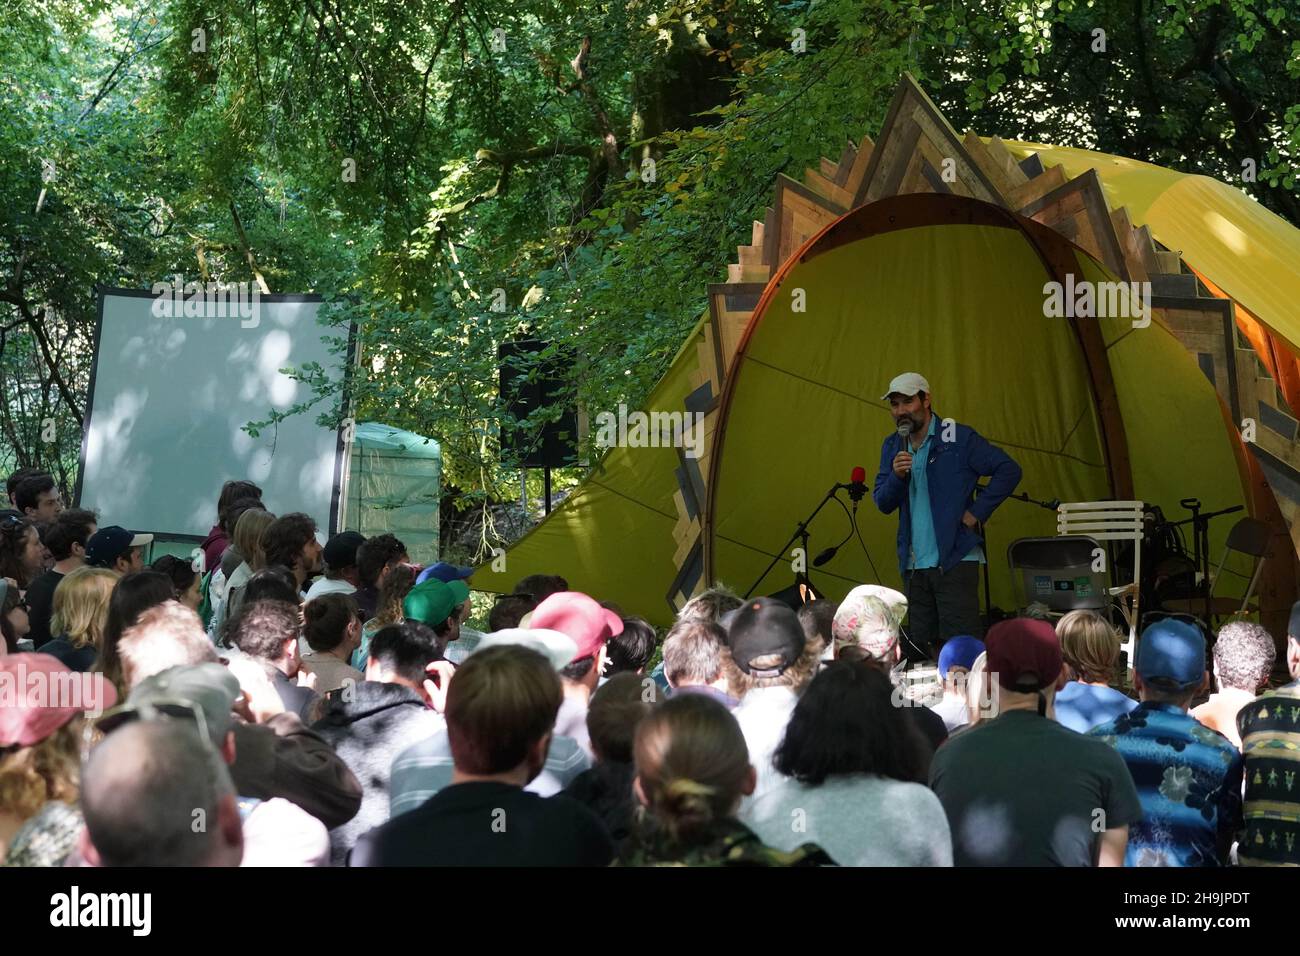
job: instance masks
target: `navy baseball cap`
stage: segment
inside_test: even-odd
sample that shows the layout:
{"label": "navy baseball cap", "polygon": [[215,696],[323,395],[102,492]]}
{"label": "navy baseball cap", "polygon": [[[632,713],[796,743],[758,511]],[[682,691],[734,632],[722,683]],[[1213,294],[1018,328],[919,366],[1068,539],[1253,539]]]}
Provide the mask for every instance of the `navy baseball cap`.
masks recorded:
{"label": "navy baseball cap", "polygon": [[440,561],[424,569],[417,578],[416,584],[420,584],[431,578],[447,583],[456,580],[465,580],[473,574],[475,568],[457,566]]}
{"label": "navy baseball cap", "polygon": [[1174,619],[1165,619],[1152,624],[1142,634],[1138,644],[1134,670],[1144,681],[1163,680],[1171,682],[1185,689],[1197,684],[1203,679],[1206,667],[1206,641],[1199,628],[1187,622]]}
{"label": "navy baseball cap", "polygon": [[151,534],[143,534],[129,531],[119,526],[100,527],[86,543],[85,560],[88,565],[99,567],[109,567],[118,558],[133,548],[142,546],[152,542],[155,537]]}

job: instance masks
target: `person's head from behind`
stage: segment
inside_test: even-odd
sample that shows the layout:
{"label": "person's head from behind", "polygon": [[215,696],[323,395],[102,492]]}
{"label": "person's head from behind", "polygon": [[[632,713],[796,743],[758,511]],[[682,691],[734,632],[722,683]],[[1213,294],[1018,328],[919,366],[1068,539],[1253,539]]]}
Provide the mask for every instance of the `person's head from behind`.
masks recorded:
{"label": "person's head from behind", "polygon": [[175,667],[218,662],[219,658],[198,616],[192,609],[175,601],[167,601],[140,614],[135,624],[125,630],[118,644],[125,690],[129,693],[142,681]]}
{"label": "person's head from behind", "polygon": [[1165,619],[1148,626],[1140,636],[1134,662],[1134,685],[1144,703],[1163,704],[1186,710],[1194,697],[1208,686],[1208,675],[1206,671],[1206,641],[1199,627],[1183,620]]}
{"label": "person's head from behind", "polygon": [[968,635],[958,635],[947,640],[940,651],[938,663],[939,675],[943,682],[944,693],[951,696],[965,697],[967,678],[974,663],[985,650],[985,644],[978,639]]}
{"label": "person's head from behind", "polygon": [[86,827],[80,844],[87,861],[100,866],[239,866],[243,851],[242,829],[232,781],[223,760],[192,724],[178,720],[138,720],[112,731],[91,754],[83,773],[82,804]]}
{"label": "person's head from behind", "polygon": [[199,608],[202,598],[200,591],[200,578],[189,560],[172,555],[163,555],[152,562],[151,569],[167,576],[172,581],[177,601],[195,611]]}
{"label": "person's head from behind", "polygon": [[384,576],[380,586],[374,621],[380,627],[404,620],[404,600],[415,585],[416,573],[414,568],[406,564],[398,564],[390,569]]}
{"label": "person's head from behind", "polygon": [[1220,628],[1213,650],[1213,673],[1220,690],[1234,689],[1254,695],[1267,683],[1275,662],[1276,649],[1272,636],[1262,626],[1244,621],[1231,621]]}
{"label": "person's head from behind", "polygon": [[65,638],[75,647],[100,647],[107,625],[112,594],[119,578],[116,572],[101,568],[80,567],[67,574],[56,587],[52,602],[51,634]]}
{"label": "person's head from behind", "polygon": [[489,632],[496,632],[520,627],[522,619],[534,609],[537,603],[531,596],[510,594],[508,595],[498,595],[489,613],[487,622]]}
{"label": "person's head from behind", "polygon": [[739,596],[725,586],[719,585],[708,589],[688,600],[678,612],[677,617],[678,622],[701,620],[718,624],[724,615],[741,607],[744,602]]}
{"label": "person's head from behind", "polygon": [[353,595],[336,592],[331,592],[320,596],[307,603],[303,608],[304,636],[311,649],[318,653],[325,653],[344,658],[360,646],[362,631],[359,609]]}
{"label": "person's head from behind", "polygon": [[234,548],[238,552],[235,542],[235,532],[240,518],[249,510],[266,511],[261,499],[249,498],[240,498],[232,501],[219,512],[218,526],[226,534],[228,541],[227,548]]}
{"label": "person's head from behind", "polygon": [[231,642],[245,655],[271,665],[289,677],[294,677],[299,670],[301,661],[298,646],[301,624],[301,613],[297,604],[278,600],[258,600],[242,604],[230,629]]}
{"label": "person's head from behind", "polygon": [[635,777],[633,787],[637,800],[676,844],[689,845],[707,839],[716,823],[734,816],[743,797],[754,792],[757,776],[749,761],[745,739],[735,718],[723,705],[705,695],[691,694],[670,698],[643,718],[637,729],[634,743]]}
{"label": "person's head from behind", "polygon": [[832,633],[836,659],[842,657],[846,649],[856,647],[863,652],[863,659],[888,671],[901,659],[902,651],[900,641],[901,623],[906,614],[908,598],[900,592],[878,585],[860,585],[851,590],[838,607],[832,622]]}
{"label": "person's head from behind", "polygon": [[831,600],[819,598],[802,604],[797,610],[797,616],[810,645],[814,645],[823,651],[833,644],[833,623],[838,604]]}
{"label": "person's head from behind", "polygon": [[42,474],[27,478],[18,485],[14,495],[15,507],[31,520],[43,524],[53,521],[63,509],[63,502],[53,477],[47,474]]}
{"label": "person's head from behind", "polygon": [[111,708],[117,699],[111,688],[105,688],[103,699],[75,701],[79,706],[61,706],[47,694],[31,692],[38,680],[48,689],[66,685],[77,676],[57,658],[41,653],[0,654],[0,686],[18,687],[19,693],[4,693],[0,707],[0,809],[11,820],[23,821],[36,814],[48,800],[72,805],[77,800],[81,766],[81,744],[84,726],[84,709],[93,706]]}
{"label": "person's head from behind", "polygon": [[534,607],[553,594],[569,591],[569,587],[566,579],[559,575],[543,574],[533,574],[525,577],[517,583],[513,593],[520,596],[529,597],[534,601]]}
{"label": "person's head from behind", "polygon": [[820,649],[814,646],[810,647],[794,610],[780,601],[764,596],[749,601],[736,612],[727,631],[727,652],[722,659],[730,693],[741,698],[754,689],[783,686],[800,694],[818,668]]}
{"label": "person's head from behind", "polygon": [[446,582],[430,577],[411,588],[403,601],[403,615],[405,620],[418,622],[430,627],[445,644],[458,640],[462,606],[470,600],[469,588],[462,579]]}
{"label": "person's head from behind", "polygon": [[671,687],[708,686],[725,687],[726,682],[723,673],[723,654],[726,642],[726,633],[719,624],[704,618],[678,620],[669,631],[665,639],[663,651],[664,675]]}
{"label": "person's head from behind", "polygon": [[578,647],[574,658],[561,672],[561,677],[580,692],[585,687],[587,693],[593,692],[598,684],[607,660],[607,645],[610,639],[623,633],[623,620],[616,613],[603,607],[591,597],[580,592],[555,592],[540,602],[531,614],[529,627],[558,631],[573,640]]}
{"label": "person's head from behind", "polygon": [[145,611],[173,599],[174,593],[171,579],[151,569],[125,575],[116,584],[111,595],[99,661],[99,669],[116,685],[122,686],[121,661],[118,646],[124,631],[134,624]]}
{"label": "person's head from behind", "polygon": [[310,516],[303,513],[290,513],[273,520],[262,533],[261,543],[265,564],[270,565],[283,565],[291,570],[300,584],[312,575],[321,571],[323,548],[316,538],[317,524]]}
{"label": "person's head from behind", "polygon": [[24,590],[44,569],[47,550],[43,544],[37,527],[28,519],[15,516],[0,517],[0,577],[13,577]]}
{"label": "person's head from behind", "polygon": [[1018,617],[995,623],[985,637],[985,666],[991,695],[996,692],[996,710],[1001,713],[1013,710],[1034,710],[1041,716],[1046,716],[1058,689],[1064,685],[1067,675],[1062,656],[1060,642],[1052,625],[1047,622],[1025,617]]}
{"label": "person's head from behind", "polygon": [[234,526],[233,546],[252,571],[259,570],[267,564],[261,541],[263,533],[275,521],[275,516],[259,507],[246,509],[239,517]]}
{"label": "person's head from behind", "polygon": [[615,675],[597,689],[590,702],[586,722],[593,751],[598,762],[632,763],[633,758],[633,746],[636,727],[659,700],[659,688],[653,681],[630,672],[624,672]]}
{"label": "person's head from behind", "polygon": [[301,602],[301,597],[294,574],[284,565],[268,565],[251,575],[244,587],[243,601],[274,600],[297,604]]}
{"label": "person's head from behind", "polygon": [[903,709],[894,703],[892,682],[884,672],[868,663],[840,660],[829,665],[814,678],[794,709],[773,762],[779,773],[813,785],[821,785],[830,775],[871,774],[909,782],[925,782],[927,745]]}
{"label": "person's head from behind", "polygon": [[63,511],[46,529],[44,543],[55,563],[73,560],[84,563],[87,541],[98,531],[97,518],[94,512],[82,509],[69,509]]}
{"label": "person's head from behind", "polygon": [[639,617],[622,617],[623,625],[622,633],[611,638],[607,645],[607,654],[609,661],[606,671],[607,676],[624,673],[642,674],[654,653],[657,641],[655,629],[646,621]]}
{"label": "person's head from behind", "polygon": [[431,695],[426,685],[429,664],[442,660],[447,641],[435,633],[433,629],[417,621],[409,620],[383,627],[372,637],[365,672],[366,681],[400,684],[416,691],[429,703]]}
{"label": "person's head from behind", "polygon": [[345,531],[335,534],[326,544],[322,553],[326,577],[331,580],[345,581],[355,587],[359,585],[360,580],[357,565],[357,553],[366,540],[364,536],[354,531]]}
{"label": "person's head from behind", "polygon": [[503,645],[472,653],[457,670],[448,687],[445,711],[448,736],[457,779],[497,778],[523,786],[536,777],[545,764],[554,725],[564,695],[552,663],[537,651],[518,645]]}
{"label": "person's head from behind", "polygon": [[1118,633],[1103,615],[1093,610],[1075,610],[1064,615],[1057,623],[1055,628],[1061,645],[1063,658],[1070,669],[1072,679],[1088,684],[1109,684],[1113,679],[1121,648]]}
{"label": "person's head from behind", "polygon": [[368,539],[358,548],[356,558],[358,579],[361,588],[380,588],[388,572],[397,566],[409,562],[409,557],[405,544],[392,534],[381,534]]}
{"label": "person's head from behind", "polygon": [[22,509],[18,507],[16,500],[18,487],[26,480],[38,477],[51,477],[44,469],[27,466],[18,469],[7,478],[7,492],[10,505],[21,513]]}
{"label": "person's head from behind", "polygon": [[[219,519],[235,501],[248,500],[260,502],[263,494],[262,489],[252,482],[244,480],[228,480],[223,485],[219,493],[217,508]],[[228,533],[232,529],[222,526]]]}

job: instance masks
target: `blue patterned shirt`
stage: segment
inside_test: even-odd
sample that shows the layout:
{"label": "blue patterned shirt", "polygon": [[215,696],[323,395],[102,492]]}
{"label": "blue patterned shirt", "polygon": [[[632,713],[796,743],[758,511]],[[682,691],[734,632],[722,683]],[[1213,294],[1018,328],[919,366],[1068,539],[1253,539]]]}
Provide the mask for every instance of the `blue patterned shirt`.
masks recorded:
{"label": "blue patterned shirt", "polygon": [[1144,813],[1142,820],[1131,825],[1125,860],[1125,866],[1221,866],[1220,846],[1226,849],[1241,823],[1242,756],[1225,736],[1208,728],[1180,708],[1164,703],[1144,702],[1130,712],[1097,727],[1088,734],[1114,746],[1127,765],[1135,783]]}

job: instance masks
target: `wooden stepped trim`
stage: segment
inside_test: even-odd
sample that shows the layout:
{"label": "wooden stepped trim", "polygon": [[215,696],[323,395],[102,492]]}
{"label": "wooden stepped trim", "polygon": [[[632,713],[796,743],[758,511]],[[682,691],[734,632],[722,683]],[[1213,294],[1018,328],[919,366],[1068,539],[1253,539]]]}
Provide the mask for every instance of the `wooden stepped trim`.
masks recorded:
{"label": "wooden stepped trim", "polygon": [[[899,81],[877,140],[864,135],[857,144],[846,142],[838,158],[824,157],[803,172],[803,182],[782,174],[775,181],[773,203],[752,226],[750,244],[738,246],[735,261],[728,266],[727,281],[708,285],[709,319],[696,349],[700,367],[691,375],[693,408],[705,408],[704,435],[711,437],[719,426],[719,402],[738,345],[770,278],[809,238],[850,209],[891,196],[909,193],[950,193],[990,202],[1042,223],[1084,249],[1122,280],[1151,283],[1153,319],[1175,336],[1192,355],[1238,424],[1243,416],[1257,419],[1257,442],[1251,448],[1259,474],[1267,477],[1298,553],[1300,541],[1300,425],[1250,341],[1237,327],[1234,302],[1219,290],[1211,290],[1181,261],[1181,253],[1159,244],[1146,225],[1134,227],[1127,208],[1110,209],[1095,168],[1069,180],[1062,165],[1046,167],[1039,152],[1018,159],[997,135],[984,140],[969,130],[961,138],[910,74]],[[708,584],[704,572],[712,561],[705,545],[708,510],[706,476],[708,459],[688,460],[679,455],[674,561],[679,569],[667,599],[676,608]],[[943,178],[945,167],[956,173],[951,183]]]}

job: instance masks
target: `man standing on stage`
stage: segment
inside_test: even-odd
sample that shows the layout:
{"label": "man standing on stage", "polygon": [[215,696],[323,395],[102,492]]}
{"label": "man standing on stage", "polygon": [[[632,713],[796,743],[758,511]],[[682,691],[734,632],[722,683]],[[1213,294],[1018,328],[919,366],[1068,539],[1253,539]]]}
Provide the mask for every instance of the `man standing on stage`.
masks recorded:
{"label": "man standing on stage", "polygon": [[[986,562],[976,525],[984,522],[1019,483],[1023,471],[1016,462],[969,427],[939,418],[932,410],[931,388],[926,379],[917,373],[905,373],[894,378],[882,400],[888,400],[898,431],[885,439],[872,497],[884,515],[899,509],[898,557],[909,604],[910,637],[917,648],[936,656],[943,642],[956,635],[981,636],[978,593],[979,565]],[[972,497],[979,477],[992,479],[976,499]]]}

